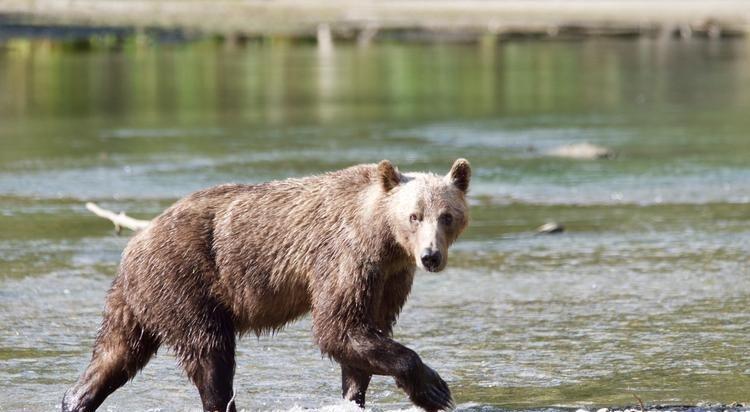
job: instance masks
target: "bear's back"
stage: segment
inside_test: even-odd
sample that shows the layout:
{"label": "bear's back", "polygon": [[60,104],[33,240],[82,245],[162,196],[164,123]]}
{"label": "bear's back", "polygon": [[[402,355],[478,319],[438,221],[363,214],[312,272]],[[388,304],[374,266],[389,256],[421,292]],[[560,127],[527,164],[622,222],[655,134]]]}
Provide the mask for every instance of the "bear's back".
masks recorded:
{"label": "bear's back", "polygon": [[372,188],[375,165],[362,165],[318,176],[270,182],[256,185],[225,184],[196,192],[178,201],[155,219],[150,227],[132,239],[125,251],[121,270],[128,279],[128,297],[139,296],[137,304],[161,305],[156,301],[165,299],[164,290],[185,300],[193,300],[204,293],[230,310],[240,329],[269,330],[306,313],[311,306],[309,291],[315,277],[331,272],[345,260],[357,259],[362,255],[360,238],[369,234],[361,222],[362,200]]}

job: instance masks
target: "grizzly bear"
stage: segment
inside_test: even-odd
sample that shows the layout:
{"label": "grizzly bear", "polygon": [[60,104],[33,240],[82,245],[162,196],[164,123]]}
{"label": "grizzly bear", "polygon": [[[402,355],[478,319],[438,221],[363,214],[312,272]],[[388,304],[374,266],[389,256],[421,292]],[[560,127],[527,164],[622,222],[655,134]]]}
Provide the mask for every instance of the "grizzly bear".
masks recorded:
{"label": "grizzly bear", "polygon": [[446,266],[448,248],[468,225],[467,191],[471,173],[469,162],[458,158],[445,177],[429,173],[401,173],[388,160],[319,175],[253,185],[227,184],[199,191],[175,203],[131,239],[123,253],[119,270],[106,299],[103,322],[95,341],[91,362],[76,384],[63,395],[62,411],[93,411],[114,391],[136,375],[163,343],[172,349],[190,380],[198,387],[204,411],[235,411],[233,391],[236,337],[250,330],[258,334],[273,331],[311,311],[314,337],[322,352],[341,365],[343,397],[364,407],[366,391],[372,375],[391,375],[414,403],[430,412],[453,407],[449,386],[415,352],[391,339],[392,328],[411,288],[416,266],[435,273]]}

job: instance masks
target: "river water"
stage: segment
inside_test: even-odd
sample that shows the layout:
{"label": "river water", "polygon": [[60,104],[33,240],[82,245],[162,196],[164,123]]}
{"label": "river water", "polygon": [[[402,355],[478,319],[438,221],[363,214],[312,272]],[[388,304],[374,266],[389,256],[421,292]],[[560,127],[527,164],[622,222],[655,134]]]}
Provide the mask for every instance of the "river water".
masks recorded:
{"label": "river water", "polygon": [[[85,201],[148,219],[188,192],[222,182],[257,182],[320,172],[387,158],[404,170],[447,171],[455,157],[467,157],[473,164],[472,225],[451,252],[449,267],[440,274],[420,273],[394,335],[416,351],[446,379],[461,410],[509,410],[635,405],[634,394],[648,403],[684,404],[750,402],[750,41],[668,41],[645,39],[568,42],[512,42],[495,45],[376,45],[366,48],[344,45],[328,53],[280,41],[232,49],[206,42],[148,47],[126,44],[123,51],[74,50],[51,41],[8,40],[0,48],[0,410],[52,411],[87,363],[105,298],[128,234],[116,237],[110,224],[84,210]],[[273,336],[246,337],[239,342],[236,387],[237,405],[248,410],[355,410],[339,401],[339,368],[321,356],[311,340],[309,319],[305,318]],[[106,401],[102,410],[191,410],[199,407],[198,393],[176,366],[170,351],[163,349],[140,375]],[[390,379],[376,377],[367,396],[374,411],[409,408],[407,400]],[[555,147],[586,141],[615,150],[615,159],[579,160],[548,156]],[[551,219],[566,225],[565,234],[534,236],[534,228]]]}

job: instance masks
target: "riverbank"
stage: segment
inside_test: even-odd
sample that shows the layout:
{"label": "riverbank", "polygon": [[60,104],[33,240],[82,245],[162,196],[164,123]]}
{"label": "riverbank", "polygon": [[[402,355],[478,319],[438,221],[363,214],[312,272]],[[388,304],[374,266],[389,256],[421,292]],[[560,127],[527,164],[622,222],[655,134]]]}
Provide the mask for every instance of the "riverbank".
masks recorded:
{"label": "riverbank", "polygon": [[341,0],[332,0],[319,2],[286,0],[259,1],[219,0],[133,0],[125,2],[116,0],[0,0],[0,28],[20,24],[24,27],[74,27],[131,29],[137,32],[149,29],[178,30],[187,36],[218,35],[241,42],[252,38],[275,37],[297,39],[315,39],[324,45],[334,41],[355,41],[365,44],[371,41],[385,40],[477,42],[518,37],[580,37],[585,36],[720,37],[743,36],[750,32],[750,3],[736,0],[707,2],[666,0],[662,1],[580,0],[562,2],[551,0],[434,0],[380,0],[349,2]]}

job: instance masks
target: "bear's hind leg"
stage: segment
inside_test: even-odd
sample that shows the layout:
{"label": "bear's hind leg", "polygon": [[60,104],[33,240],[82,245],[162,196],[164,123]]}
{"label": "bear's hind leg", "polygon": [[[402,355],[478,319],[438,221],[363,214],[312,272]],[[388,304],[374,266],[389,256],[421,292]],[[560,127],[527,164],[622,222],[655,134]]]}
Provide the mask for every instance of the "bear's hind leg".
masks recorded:
{"label": "bear's hind leg", "polygon": [[178,350],[178,356],[188,376],[198,389],[201,399],[204,411],[232,412],[236,411],[233,389],[233,379],[235,368],[235,338],[234,331],[229,322],[221,322],[223,328],[221,333],[204,331],[201,341],[202,344],[196,347],[184,347]]}
{"label": "bear's hind leg", "polygon": [[122,307],[115,311],[106,313],[104,321],[96,340],[90,364],[74,386],[65,393],[62,403],[62,408],[64,412],[94,411],[113,392],[135,376],[138,371],[143,368],[150,359],[156,352],[159,346],[159,340],[144,330],[132,317],[126,308]]}
{"label": "bear's hind leg", "polygon": [[360,408],[364,408],[366,392],[370,382],[372,375],[362,370],[341,364],[342,378],[342,394],[344,399],[355,402]]}

